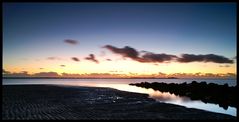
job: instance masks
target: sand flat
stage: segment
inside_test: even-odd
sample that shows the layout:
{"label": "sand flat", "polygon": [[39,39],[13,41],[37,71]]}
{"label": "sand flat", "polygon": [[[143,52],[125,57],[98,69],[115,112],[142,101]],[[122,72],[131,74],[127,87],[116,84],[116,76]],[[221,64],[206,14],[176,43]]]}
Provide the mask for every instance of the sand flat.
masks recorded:
{"label": "sand flat", "polygon": [[235,117],[228,115],[217,113],[210,112],[196,109],[188,108],[181,106],[163,103],[156,102],[155,100],[148,98],[147,94],[132,93],[109,88],[85,87],[77,87],[54,85],[3,85],[2,100],[3,100],[2,107],[2,119],[7,120],[13,120],[17,119],[22,120],[32,120],[36,119],[49,120],[65,120],[63,119],[72,120],[90,119],[97,120],[102,119],[106,120],[111,119],[176,119],[174,120],[181,119],[237,119]]}

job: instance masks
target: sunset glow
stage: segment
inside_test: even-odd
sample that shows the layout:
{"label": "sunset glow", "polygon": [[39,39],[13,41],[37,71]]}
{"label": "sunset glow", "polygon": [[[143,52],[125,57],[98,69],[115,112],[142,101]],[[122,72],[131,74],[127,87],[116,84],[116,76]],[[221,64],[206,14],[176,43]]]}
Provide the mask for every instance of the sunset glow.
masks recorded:
{"label": "sunset glow", "polygon": [[236,4],[204,3],[197,4],[191,3],[184,6],[179,6],[179,4],[172,4],[162,3],[152,4],[136,3],[138,4],[124,3],[119,4],[107,3],[100,4],[80,3],[75,4],[47,3],[38,4],[32,3],[3,3],[3,74],[7,77],[64,77],[73,77],[120,78],[143,77],[168,78],[166,77],[191,78],[195,77],[214,78],[236,78],[236,66],[237,62],[236,57]]}

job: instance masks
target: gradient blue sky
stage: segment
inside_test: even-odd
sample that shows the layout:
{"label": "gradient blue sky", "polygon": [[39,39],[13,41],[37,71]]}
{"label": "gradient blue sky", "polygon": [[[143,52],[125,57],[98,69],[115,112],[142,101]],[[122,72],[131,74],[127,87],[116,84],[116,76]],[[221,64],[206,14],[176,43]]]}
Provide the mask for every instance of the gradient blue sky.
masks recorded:
{"label": "gradient blue sky", "polygon": [[[183,53],[196,54],[213,54],[222,55],[229,58],[236,56],[236,3],[3,3],[3,62],[5,66],[13,64],[22,59],[27,58],[35,59],[44,58],[51,56],[77,56],[84,57],[92,53],[100,56],[101,46],[108,44],[118,47],[130,46],[140,51],[143,50],[159,53],[164,53],[178,55]],[[79,41],[79,45],[73,46],[68,46],[62,41],[65,39],[73,39]]]}

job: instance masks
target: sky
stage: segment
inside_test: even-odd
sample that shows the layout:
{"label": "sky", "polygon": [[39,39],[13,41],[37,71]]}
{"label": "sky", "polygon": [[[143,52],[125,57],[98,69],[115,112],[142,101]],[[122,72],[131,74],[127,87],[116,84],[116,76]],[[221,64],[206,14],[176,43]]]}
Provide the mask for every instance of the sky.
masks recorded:
{"label": "sky", "polygon": [[142,75],[150,75],[183,73],[194,74],[218,74],[222,75],[229,74],[236,74],[236,3],[3,3],[3,74],[15,74],[20,73],[33,75],[36,74],[63,73],[70,74],[100,74],[105,73],[137,76]]}

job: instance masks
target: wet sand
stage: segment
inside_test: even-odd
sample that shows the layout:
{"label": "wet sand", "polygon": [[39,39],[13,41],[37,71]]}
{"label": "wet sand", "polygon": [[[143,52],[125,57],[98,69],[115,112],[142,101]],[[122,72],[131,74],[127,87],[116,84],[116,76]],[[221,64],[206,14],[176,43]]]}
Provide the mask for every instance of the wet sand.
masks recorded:
{"label": "wet sand", "polygon": [[175,120],[182,119],[199,119],[203,120],[210,119],[237,119],[235,117],[228,115],[217,113],[210,112],[196,109],[188,108],[181,106],[157,102],[155,100],[148,98],[148,95],[144,94],[126,92],[113,89],[109,88],[81,87],[50,85],[2,85],[2,96],[2,119],[5,120],[31,120],[36,119],[49,120],[62,120],[66,119],[73,120],[89,119],[93,120],[97,120],[101,119],[106,120],[123,119],[171,119]]}

